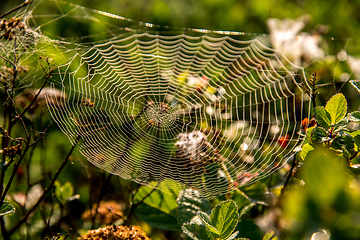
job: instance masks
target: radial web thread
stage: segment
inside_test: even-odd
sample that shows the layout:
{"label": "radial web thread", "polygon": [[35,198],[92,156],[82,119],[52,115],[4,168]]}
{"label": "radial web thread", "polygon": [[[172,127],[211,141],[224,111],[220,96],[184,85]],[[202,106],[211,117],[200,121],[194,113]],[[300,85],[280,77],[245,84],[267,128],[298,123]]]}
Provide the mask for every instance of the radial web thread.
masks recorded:
{"label": "radial web thread", "polygon": [[226,36],[212,37],[205,35],[192,36],[184,34],[165,35],[153,34],[145,33],[127,33],[106,42],[84,47],[65,65],[59,68],[60,84],[52,84],[52,88],[61,89],[62,97],[48,95],[47,101],[52,117],[73,143],[79,136],[81,140],[78,144],[81,153],[92,163],[100,168],[126,179],[130,179],[141,184],[167,182],[183,187],[196,189],[203,198],[210,198],[227,193],[236,187],[252,183],[272,173],[282,166],[294,153],[294,148],[302,142],[301,121],[307,115],[308,105],[304,93],[298,85],[299,79],[306,78],[303,69],[293,65],[279,52],[266,47],[257,40],[242,41]]}

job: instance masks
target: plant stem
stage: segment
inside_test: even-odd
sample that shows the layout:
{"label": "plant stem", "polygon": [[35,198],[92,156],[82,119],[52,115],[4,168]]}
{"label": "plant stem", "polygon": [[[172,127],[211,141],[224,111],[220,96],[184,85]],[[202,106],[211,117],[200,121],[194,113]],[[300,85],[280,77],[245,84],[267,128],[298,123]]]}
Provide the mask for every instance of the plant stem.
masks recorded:
{"label": "plant stem", "polygon": [[9,230],[7,235],[10,236],[26,221],[29,216],[39,205],[45,198],[47,194],[51,191],[53,187],[55,182],[63,169],[68,161],[79,140],[80,140],[80,134],[76,139],[73,145],[68,154],[55,174],[51,182],[48,187],[44,190],[44,192],[35,205],[25,214],[11,230]]}
{"label": "plant stem", "polygon": [[27,0],[25,1],[21,4],[5,13],[0,15],[0,18],[2,18],[7,15],[15,11],[17,11],[17,10],[26,6],[33,2],[33,0]]}
{"label": "plant stem", "polygon": [[[18,59],[16,54],[17,46],[17,42],[15,37],[14,42],[14,61],[11,61],[1,56],[0,57],[4,60],[11,64],[13,68],[13,73],[11,81],[10,88],[8,88],[6,84],[5,88],[5,92],[6,100],[5,98],[4,118],[3,129],[6,129],[6,124],[7,126],[7,130],[2,139],[2,145],[1,145],[3,150],[8,147],[9,141],[9,137],[10,137],[13,124],[11,120],[13,114],[14,108],[13,100],[14,98],[14,91],[17,75],[17,63]],[[5,175],[5,171],[1,171],[0,176],[0,193],[2,196],[3,190],[3,184]],[[0,161],[1,166],[5,165],[6,159],[6,155],[4,152],[2,155],[1,163]],[[2,201],[0,201],[0,208],[2,205]]]}
{"label": "plant stem", "polygon": [[[98,210],[99,205],[105,194],[107,188],[110,182],[110,180],[113,175],[114,174],[109,174],[105,181],[102,182],[101,190],[96,203],[95,203],[96,205],[95,212],[93,216],[92,217],[92,224],[91,229],[93,229],[95,224],[95,219],[98,213],[97,208]],[[91,206],[90,210],[91,216],[92,214],[91,210],[92,206]]]}
{"label": "plant stem", "polygon": [[293,161],[287,177],[285,183],[284,182],[284,187],[282,188],[280,196],[278,202],[280,203],[282,199],[286,188],[290,180],[294,169],[296,165],[295,159],[296,153],[293,157]]}
{"label": "plant stem", "polygon": [[[137,206],[138,206],[145,201],[145,199],[149,197],[158,187],[159,185],[159,181],[156,186],[146,195],[138,202],[135,205],[132,201],[131,207],[130,205],[130,210],[128,214],[125,219],[124,225],[126,226],[129,222],[131,215],[132,217],[133,212]],[[133,202],[134,200],[135,193],[133,196]]]}
{"label": "plant stem", "polygon": [[13,124],[25,114],[36,101],[37,98],[46,84],[48,80],[51,76],[52,75],[48,75],[45,80],[43,84],[40,89],[39,89],[37,93],[32,100],[23,110],[20,114],[13,119],[12,120]]}

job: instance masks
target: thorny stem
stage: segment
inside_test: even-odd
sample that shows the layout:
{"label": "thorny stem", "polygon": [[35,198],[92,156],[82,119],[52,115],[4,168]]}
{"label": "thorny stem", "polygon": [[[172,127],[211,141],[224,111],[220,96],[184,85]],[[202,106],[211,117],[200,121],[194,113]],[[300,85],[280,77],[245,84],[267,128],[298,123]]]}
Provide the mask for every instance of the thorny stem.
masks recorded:
{"label": "thorny stem", "polygon": [[309,84],[310,83],[311,88],[309,92],[308,93],[311,99],[314,111],[315,111],[316,105],[316,98],[318,93],[318,89],[316,85],[316,75],[314,72],[311,77],[311,80],[308,80]]}
{"label": "thorny stem", "polygon": [[38,206],[44,199],[48,193],[52,190],[55,182],[63,169],[68,161],[71,155],[77,144],[80,139],[80,134],[76,139],[73,145],[68,154],[55,174],[51,182],[47,188],[44,191],[42,195],[33,207],[24,215],[12,229],[8,231],[7,236],[8,237],[14,233],[27,219],[29,216]]}
{"label": "thorny stem", "polygon": [[309,85],[304,85],[302,76],[301,79],[301,84],[298,86],[302,87],[300,88],[305,91],[311,99],[313,107],[314,112],[315,112],[316,104],[316,98],[318,94],[319,94],[318,89],[331,85],[333,85],[333,83],[319,84],[316,83],[317,81],[316,73],[313,73],[310,79],[305,79],[305,80],[310,86],[310,88],[306,86],[308,86]]}
{"label": "thorny stem", "polygon": [[[314,111],[315,111],[316,103],[317,90],[316,87],[316,74],[314,73],[311,78],[310,80],[305,78],[305,82],[310,85],[305,85],[303,81],[304,79],[302,76],[300,76],[301,80],[301,84],[299,85],[302,90],[304,90],[311,99]],[[310,86],[310,87],[307,86],[311,85]]]}

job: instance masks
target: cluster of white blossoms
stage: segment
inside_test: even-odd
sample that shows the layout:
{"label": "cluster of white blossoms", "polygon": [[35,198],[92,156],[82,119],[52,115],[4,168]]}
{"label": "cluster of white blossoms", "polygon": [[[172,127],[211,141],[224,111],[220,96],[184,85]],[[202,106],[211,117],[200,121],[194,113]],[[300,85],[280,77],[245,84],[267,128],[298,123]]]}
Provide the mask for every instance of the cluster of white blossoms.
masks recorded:
{"label": "cluster of white blossoms", "polygon": [[178,147],[178,155],[183,158],[187,159],[194,162],[201,162],[201,158],[204,157],[204,152],[206,145],[207,141],[206,136],[205,134],[199,131],[193,131],[191,132],[182,133],[178,135],[179,140],[174,144]]}
{"label": "cluster of white blossoms", "polygon": [[270,33],[270,39],[273,47],[281,50],[295,65],[303,66],[325,57],[324,50],[320,46],[322,39],[318,33],[309,34],[301,31],[305,26],[308,19],[307,17],[301,17],[298,19],[286,19],[282,20],[273,18],[268,20],[267,23]]}

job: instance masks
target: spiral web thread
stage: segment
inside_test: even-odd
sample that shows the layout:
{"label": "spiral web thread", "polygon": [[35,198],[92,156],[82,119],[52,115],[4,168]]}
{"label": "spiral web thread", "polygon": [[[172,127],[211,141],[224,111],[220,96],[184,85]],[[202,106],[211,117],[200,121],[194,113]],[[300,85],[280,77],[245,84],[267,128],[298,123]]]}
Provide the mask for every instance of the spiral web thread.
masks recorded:
{"label": "spiral web thread", "polygon": [[[73,53],[71,58],[66,58],[67,63],[59,67],[58,81],[53,82],[46,101],[52,117],[73,144],[79,137],[78,149],[91,163],[111,173],[144,185],[162,183],[160,189],[169,191],[174,188],[193,188],[204,198],[211,198],[225,194],[237,187],[250,184],[273,173],[292,157],[295,149],[303,140],[301,119],[308,117],[309,102],[299,85],[300,80],[305,78],[304,70],[290,63],[279,51],[266,47],[256,39],[243,41],[221,34],[193,29],[190,33],[164,32],[124,28],[123,33],[100,42],[76,43],[74,48],[67,51]],[[71,44],[61,41],[62,48]],[[51,95],[60,89],[62,94]],[[117,20],[132,22],[127,19],[116,18]],[[53,41],[54,45],[59,45],[59,41]]]}

